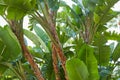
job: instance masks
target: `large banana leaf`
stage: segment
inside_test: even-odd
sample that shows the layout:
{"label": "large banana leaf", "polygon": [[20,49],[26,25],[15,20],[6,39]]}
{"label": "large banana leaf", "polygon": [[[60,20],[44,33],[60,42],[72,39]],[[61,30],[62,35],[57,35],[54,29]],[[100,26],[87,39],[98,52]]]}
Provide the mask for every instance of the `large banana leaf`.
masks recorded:
{"label": "large banana leaf", "polygon": [[[117,14],[119,13],[114,11],[110,8],[113,7],[115,3],[119,1],[120,0],[107,0],[101,1],[103,0],[98,0],[98,6],[97,4],[94,12],[94,22],[97,24],[102,24],[103,25],[107,23],[105,22],[107,22],[117,15],[119,15]],[[92,1],[94,0],[91,0]],[[88,1],[89,1],[89,0],[88,0]]]}
{"label": "large banana leaf", "polygon": [[107,66],[109,64],[110,56],[110,47],[108,46],[98,46],[100,47],[96,47],[95,50],[95,56],[97,60],[99,65]]}
{"label": "large banana leaf", "polygon": [[[119,13],[114,11],[110,8],[113,7],[115,3],[119,1],[120,0],[80,0],[82,1],[78,0],[71,0],[73,1],[78,5],[81,7],[82,11],[85,11],[82,13],[88,14],[90,16],[94,18],[94,22],[97,24],[104,24],[114,17]],[[92,13],[92,16],[91,15]]]}
{"label": "large banana leaf", "polygon": [[110,58],[110,47],[104,44],[108,43],[107,42],[107,39],[105,35],[101,34],[100,35],[99,33],[95,35],[94,44],[93,44],[95,47],[94,54],[95,52],[95,57],[97,58],[99,66],[100,65],[107,66],[109,62]]}
{"label": "large banana leaf", "polygon": [[54,11],[57,11],[59,7],[59,0],[48,0],[48,4],[50,9]]}
{"label": "large banana leaf", "polygon": [[104,35],[105,35],[107,39],[111,40],[115,40],[119,42],[120,40],[120,34],[119,34],[115,32],[105,32]]}
{"label": "large banana leaf", "polygon": [[19,55],[20,55],[21,51],[21,49],[17,39],[8,26],[3,27],[5,28],[1,27],[0,28],[0,74],[1,76],[8,67],[4,65],[1,64],[2,62],[7,61],[11,61],[16,60]]}
{"label": "large banana leaf", "polygon": [[86,65],[88,69],[89,73],[89,80],[99,80],[99,76],[98,71],[97,61],[93,53],[94,53],[94,51],[92,47],[86,44],[84,44],[80,49],[79,51],[78,58],[82,60]]}
{"label": "large banana leaf", "polygon": [[97,3],[98,3],[99,0],[82,0],[84,7],[88,9],[90,11],[94,11],[95,8]]}
{"label": "large banana leaf", "polygon": [[49,38],[45,31],[41,28],[37,26],[34,26],[33,28],[35,32],[46,44],[47,46],[48,44]]}
{"label": "large banana leaf", "polygon": [[85,66],[84,62],[77,58],[75,58],[68,60],[66,63],[66,69],[68,74],[69,80],[87,80],[89,75],[86,65]]}
{"label": "large banana leaf", "polygon": [[120,44],[119,42],[113,52],[112,57],[113,60],[116,61],[120,58]]}
{"label": "large banana leaf", "polygon": [[8,19],[10,19],[15,20],[13,19],[18,20],[24,17],[27,12],[29,11],[30,14],[30,11],[34,9],[36,2],[36,0],[31,0],[33,1],[29,0],[15,0],[17,1],[13,0],[0,0],[0,4],[1,10],[0,14],[2,14],[6,11],[7,11],[7,15],[6,15]]}
{"label": "large banana leaf", "polygon": [[[42,45],[42,48],[46,51],[44,52],[49,52],[49,51],[46,44],[45,43],[41,38],[42,37],[39,37],[32,32],[27,30],[24,30],[24,34],[34,43],[37,47],[41,47],[39,46]],[[44,34],[44,33],[43,32],[43,34]]]}
{"label": "large banana leaf", "polygon": [[2,57],[4,58],[2,59],[9,60],[13,60],[17,58],[18,56],[19,54],[20,56],[21,50],[21,49],[17,39],[8,26],[3,27],[5,28],[0,27],[0,38],[1,42],[0,40],[1,43],[0,44],[2,44],[1,48],[2,50],[2,52],[0,52]]}
{"label": "large banana leaf", "polygon": [[99,80],[98,68],[97,61],[93,53],[94,52],[92,47],[88,46],[86,47],[87,51],[86,49],[87,53],[87,67],[90,75],[89,76],[89,80]]}

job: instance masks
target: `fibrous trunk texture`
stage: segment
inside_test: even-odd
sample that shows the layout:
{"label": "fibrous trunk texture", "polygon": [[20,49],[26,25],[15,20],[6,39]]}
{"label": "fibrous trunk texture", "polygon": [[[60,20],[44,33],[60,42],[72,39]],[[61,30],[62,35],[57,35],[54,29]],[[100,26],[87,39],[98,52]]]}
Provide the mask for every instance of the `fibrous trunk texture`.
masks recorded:
{"label": "fibrous trunk texture", "polygon": [[38,66],[35,62],[32,55],[31,55],[26,46],[24,42],[23,34],[22,21],[10,21],[10,25],[13,32],[16,36],[19,42],[22,49],[22,52],[27,61],[31,64],[30,65],[32,68],[34,72],[34,73],[38,80],[44,80],[44,77],[43,79],[42,74]]}
{"label": "fibrous trunk texture", "polygon": [[52,57],[54,70],[55,72],[56,80],[62,80],[60,78],[58,65],[58,61],[57,54],[54,44],[52,44]]}
{"label": "fibrous trunk texture", "polygon": [[[53,42],[52,40],[53,44],[53,45],[57,54],[56,58],[58,55],[60,62],[61,60],[61,64],[64,71],[66,80],[68,80],[68,78],[65,66],[66,60],[66,58],[64,54],[59,40],[56,30],[55,23],[51,20],[52,21],[48,20],[50,21],[48,22],[50,26],[50,32],[52,36],[52,39],[51,40],[55,39],[54,40]],[[52,54],[54,54],[53,52]],[[52,17],[51,18],[52,20]]]}

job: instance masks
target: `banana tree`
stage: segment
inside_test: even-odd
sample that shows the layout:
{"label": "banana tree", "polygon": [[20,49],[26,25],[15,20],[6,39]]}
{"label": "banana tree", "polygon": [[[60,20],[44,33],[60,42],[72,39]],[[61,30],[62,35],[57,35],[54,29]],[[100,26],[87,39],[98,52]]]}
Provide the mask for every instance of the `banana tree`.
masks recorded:
{"label": "banana tree", "polygon": [[[13,32],[16,36],[18,40],[22,50],[22,52],[25,58],[27,59],[31,66],[34,70],[34,72],[38,80],[44,80],[44,78],[43,78],[41,73],[39,69],[32,56],[28,50],[24,42],[23,33],[23,19],[24,15],[25,15],[34,8],[36,1],[26,1],[22,0],[16,1],[15,2],[12,0],[7,0],[9,1],[4,0],[0,0],[0,5],[1,3],[0,7],[2,8],[1,10],[1,14],[2,16],[8,23]],[[19,16],[18,13],[16,12],[20,12]],[[5,13],[6,11],[7,13],[7,14]],[[20,7],[21,5],[21,9]]]}
{"label": "banana tree", "polygon": [[[16,44],[15,47],[16,50],[20,50],[16,53],[23,53],[24,56],[30,64],[38,80],[42,80],[46,79],[51,80],[57,79],[55,80],[72,80],[76,79],[81,80],[97,80],[102,79],[99,76],[98,69],[102,69],[102,66],[108,66],[110,57],[110,49],[108,45],[105,45],[108,39],[105,34],[106,27],[105,26],[107,22],[118,14],[118,13],[113,11],[111,8],[118,0],[72,0],[74,4],[71,6],[67,5],[64,1],[58,0],[16,0],[18,1],[10,0],[0,0],[0,14],[8,23],[13,32],[12,37],[14,34],[14,38],[12,38],[6,34],[6,36],[2,36],[5,32],[3,28],[0,29],[1,30],[0,34],[0,47],[1,47],[0,51],[3,55],[4,49],[8,46],[8,50],[13,50],[11,53],[15,53],[13,49],[12,44]],[[30,18],[33,22],[29,21],[32,27],[36,34],[32,33],[31,32],[27,30],[23,30],[23,22],[24,16],[28,14]],[[34,51],[36,48],[40,50],[45,54],[44,57],[41,57],[39,53],[39,59],[40,58],[43,58],[42,67],[40,71],[35,61],[39,60],[31,55],[37,56],[36,55],[38,56]],[[34,49],[30,47],[26,47],[23,36],[25,34],[35,45]],[[118,54],[119,47],[116,47],[116,49],[112,58],[116,62],[119,57],[119,52]],[[9,38],[14,40],[14,42],[12,43],[7,42],[7,38]],[[26,76],[20,76],[18,75],[21,79],[25,79]],[[59,8],[62,8],[63,10],[59,12]],[[37,25],[39,24],[43,29],[41,29]],[[61,77],[61,74],[65,74],[63,76],[64,78]],[[21,73],[25,74],[24,73],[21,68]],[[49,73],[47,69],[51,69]],[[48,74],[47,77],[43,76],[47,74]],[[0,60],[2,60],[1,56],[0,55]],[[55,78],[50,76],[52,76],[53,77],[55,73]],[[62,65],[62,70],[60,70],[61,68]],[[54,73],[53,72],[52,68],[53,70],[54,68]],[[19,62],[19,66],[21,66],[20,64]],[[42,47],[39,46],[41,45]],[[49,53],[51,54],[46,54]],[[101,57],[104,56],[106,57]]]}
{"label": "banana tree", "polygon": [[[71,43],[76,45],[74,49],[76,58],[78,58],[83,61],[86,65],[87,66],[86,77],[90,80],[99,80],[99,76],[98,71],[97,69],[102,66],[108,66],[110,58],[110,48],[107,44],[106,46],[107,40],[107,39],[104,33],[105,33],[106,29],[107,29],[106,24],[106,23],[114,17],[118,15],[118,12],[113,11],[111,8],[118,0],[113,1],[111,0],[102,0],[104,1],[98,0],[95,1],[91,0],[71,0],[75,3],[71,6],[68,6],[67,4],[63,2],[61,4],[63,9],[62,13],[62,17],[63,15],[64,17],[65,18],[58,20],[61,21],[64,23],[73,30],[74,30],[75,34],[76,34],[74,38],[73,36],[75,42]],[[82,73],[79,72],[80,75],[78,75],[78,72],[75,76],[71,76],[72,75],[76,74],[72,72],[73,71],[75,71],[75,69],[80,69],[77,67],[71,66],[72,62],[70,65],[69,60],[67,65],[66,63],[66,67],[69,68],[68,72],[68,76],[70,76],[72,77],[69,78],[72,80],[77,77],[79,77],[76,79],[83,80],[84,80],[84,76],[83,78]],[[89,77],[87,74],[87,72],[89,72]],[[73,60],[74,62],[72,63],[75,63],[75,61]],[[61,16],[60,14],[59,17]],[[93,51],[91,50],[94,49]],[[71,59],[70,62],[72,61]],[[81,78],[80,76],[81,74]],[[67,7],[64,7],[65,6]],[[65,15],[66,14],[68,15]],[[92,66],[93,65],[95,66]]]}
{"label": "banana tree", "polygon": [[30,15],[34,18],[34,19],[38,21],[38,22],[43,28],[47,33],[49,36],[51,40],[52,44],[52,56],[54,69],[56,76],[56,80],[60,80],[58,66],[57,67],[58,62],[58,58],[60,60],[62,67],[64,71],[66,80],[68,80],[66,69],[65,67],[66,59],[63,52],[60,41],[59,40],[56,30],[56,19],[57,11],[59,7],[59,0],[54,1],[54,0],[51,1],[47,0],[43,0],[39,1],[39,0],[37,1],[37,5],[38,9],[34,12],[35,13]]}
{"label": "banana tree", "polygon": [[[31,1],[15,1],[15,2],[11,0],[7,1],[5,0],[1,0],[2,13],[1,14],[4,19],[8,22],[13,32],[16,36],[19,41],[20,45],[21,45],[22,51],[25,54],[23,54],[30,63],[32,67],[35,71],[34,72],[38,79],[42,79],[43,80],[43,76],[42,78],[41,73],[38,68],[29,52],[26,47],[24,42],[23,35],[23,19],[24,15],[26,15],[28,13],[38,21],[46,31],[51,39],[53,43],[52,42],[53,51],[52,49],[53,53],[53,61],[54,69],[56,73],[57,75],[56,75],[56,79],[59,79],[58,74],[57,63],[57,55],[61,61],[62,65],[63,68],[66,76],[66,80],[67,79],[67,75],[65,67],[65,64],[66,60],[61,47],[57,34],[55,28],[55,20],[56,12],[59,6],[57,6],[58,2],[59,1],[52,1],[52,4],[55,5],[56,5],[57,9],[55,7],[55,11],[53,7],[52,5],[51,7],[51,1],[35,1],[37,0]],[[19,10],[20,14],[18,15],[17,13]],[[41,16],[41,11],[44,16]],[[39,8],[35,8],[35,6],[37,7]],[[5,13],[7,10],[7,14]],[[53,8],[53,10],[51,9]]]}

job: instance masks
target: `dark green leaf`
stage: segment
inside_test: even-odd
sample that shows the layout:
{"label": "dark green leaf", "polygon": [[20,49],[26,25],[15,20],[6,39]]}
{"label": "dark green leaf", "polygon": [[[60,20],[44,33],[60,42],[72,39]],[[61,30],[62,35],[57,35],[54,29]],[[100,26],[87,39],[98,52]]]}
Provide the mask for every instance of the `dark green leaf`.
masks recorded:
{"label": "dark green leaf", "polygon": [[48,3],[51,10],[56,11],[58,10],[59,6],[59,0],[48,0]]}
{"label": "dark green leaf", "polygon": [[98,3],[98,0],[82,0],[84,7],[90,10],[90,11],[94,11],[95,8],[97,3]]}
{"label": "dark green leaf", "polygon": [[[103,25],[107,23],[105,22],[107,22],[113,18],[114,17],[118,15],[118,12],[113,11],[111,8],[112,6],[113,8],[114,4],[119,0],[113,0],[115,1],[111,0],[105,0],[107,1],[103,1],[102,4],[99,0],[98,4],[99,3],[96,7],[95,9],[94,20],[97,24],[103,24]],[[98,19],[98,17],[99,17],[99,18]],[[96,20],[95,21],[95,19],[96,19]],[[98,23],[98,21],[99,21],[99,22]]]}
{"label": "dark green leaf", "polygon": [[120,58],[120,50],[119,52],[120,48],[120,44],[119,42],[113,52],[112,57],[113,60],[116,61]]}
{"label": "dark green leaf", "polygon": [[98,29],[97,30],[98,34],[99,33],[105,32],[108,28],[107,27],[103,25],[99,25]]}
{"label": "dark green leaf", "polygon": [[[110,58],[110,47],[105,45],[107,43],[107,39],[105,35],[101,34],[100,35],[99,33],[95,35],[95,40],[94,44],[95,48],[94,53],[95,51],[95,57],[97,58],[99,66],[100,65],[102,65],[107,66],[109,62]],[[103,56],[104,56],[104,57],[103,58]]]}
{"label": "dark green leaf", "polygon": [[105,35],[97,33],[95,36],[94,41],[94,45],[97,46],[102,46],[106,44],[107,43],[107,39]]}
{"label": "dark green leaf", "polygon": [[95,56],[97,60],[99,65],[106,66],[108,65],[110,58],[110,47],[108,46],[100,46],[96,48],[95,49]]}
{"label": "dark green leaf", "polygon": [[[1,77],[8,68],[7,66],[0,64],[0,75]],[[0,63],[1,63],[1,62],[0,61]]]}
{"label": "dark green leaf", "polygon": [[108,40],[115,40],[119,42],[120,40],[120,34],[117,33],[113,31],[114,32],[104,32],[104,34]]}

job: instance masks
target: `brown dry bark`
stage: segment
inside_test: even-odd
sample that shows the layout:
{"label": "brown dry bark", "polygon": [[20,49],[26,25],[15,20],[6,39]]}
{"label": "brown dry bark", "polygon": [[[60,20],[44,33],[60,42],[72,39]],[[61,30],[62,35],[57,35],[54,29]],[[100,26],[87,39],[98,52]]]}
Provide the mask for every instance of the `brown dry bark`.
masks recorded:
{"label": "brown dry bark", "polygon": [[44,77],[43,79],[42,74],[38,66],[35,62],[32,55],[31,55],[26,46],[24,42],[23,33],[22,22],[12,21],[10,21],[10,25],[13,32],[16,36],[19,42],[22,49],[22,52],[27,61],[31,64],[30,65],[32,68],[37,79],[40,80],[44,80]]}

